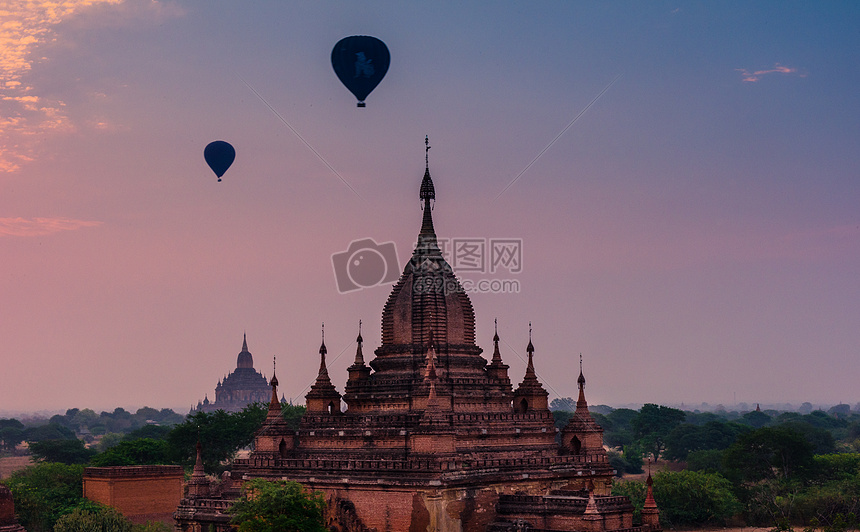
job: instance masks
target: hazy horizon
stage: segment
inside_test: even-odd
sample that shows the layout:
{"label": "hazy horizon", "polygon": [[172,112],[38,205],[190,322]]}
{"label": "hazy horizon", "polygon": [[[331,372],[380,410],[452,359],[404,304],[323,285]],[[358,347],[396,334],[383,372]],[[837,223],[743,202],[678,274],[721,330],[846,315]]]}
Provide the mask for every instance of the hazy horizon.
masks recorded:
{"label": "hazy horizon", "polygon": [[[317,374],[321,323],[325,322],[329,374],[342,392],[361,319],[366,360],[380,344],[380,318],[391,284],[339,293],[332,259],[362,238],[394,245],[401,270],[422,224],[418,194],[425,163],[424,136],[436,191],[434,222],[439,238],[474,242],[520,241],[520,266],[457,272],[461,280],[517,282],[518,293],[472,293],[478,346],[490,357],[495,318],[514,386],[522,380],[531,321],[536,369],[550,396],[574,397],[581,353],[589,404],[858,403],[860,375],[860,125],[858,4],[711,3],[333,3],[105,0],[12,2],[5,10],[0,46],[0,337],[5,341],[0,376],[0,411],[146,406],[190,409],[233,369],[245,332],[256,368],[271,377],[274,356],[282,394],[298,403]],[[388,73],[361,110],[333,72],[329,58],[335,42],[348,35],[372,35],[385,41],[392,55]],[[220,184],[203,161],[203,148],[214,139],[232,142],[238,155]]]}

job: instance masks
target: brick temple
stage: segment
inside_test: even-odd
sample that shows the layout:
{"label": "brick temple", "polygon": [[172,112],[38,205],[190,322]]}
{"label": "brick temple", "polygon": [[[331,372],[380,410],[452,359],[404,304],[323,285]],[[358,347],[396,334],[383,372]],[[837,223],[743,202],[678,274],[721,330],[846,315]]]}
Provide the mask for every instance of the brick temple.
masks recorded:
{"label": "brick temple", "polygon": [[268,417],[255,436],[254,450],[247,459],[238,459],[219,484],[208,485],[199,462],[176,516],[177,530],[228,529],[230,500],[239,496],[242,480],[256,478],[293,480],[326,495],[328,529],[341,532],[393,531],[398,532],[605,531],[646,532],[659,530],[658,512],[650,493],[641,526],[633,527],[633,509],[627,497],[610,496],[613,473],[602,440],[602,430],[589,414],[581,366],[578,378],[579,395],[575,414],[561,431],[556,430],[548,404],[548,394],[535,373],[535,349],[530,338],[526,351],[529,361],[523,378],[515,387],[500,354],[498,330],[493,338],[493,352],[488,362],[475,339],[475,316],[471,302],[440,250],[434,228],[431,205],[436,195],[428,164],[419,189],[424,211],[416,247],[382,310],[382,344],[367,363],[360,332],[355,356],[341,395],[328,375],[324,340],[319,351],[320,371],[306,398],[307,410],[297,431],[289,429],[281,416],[276,377],[272,377]]}

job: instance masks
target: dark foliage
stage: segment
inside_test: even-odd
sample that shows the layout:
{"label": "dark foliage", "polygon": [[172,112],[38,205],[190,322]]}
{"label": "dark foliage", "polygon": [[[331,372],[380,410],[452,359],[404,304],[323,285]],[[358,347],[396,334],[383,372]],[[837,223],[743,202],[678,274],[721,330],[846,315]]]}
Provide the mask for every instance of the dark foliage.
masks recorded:
{"label": "dark foliage", "polygon": [[169,446],[167,440],[158,440],[145,438],[123,441],[94,457],[91,461],[91,465],[96,467],[139,465],[160,465],[172,463]]}
{"label": "dark foliage", "polygon": [[813,464],[814,447],[800,432],[781,426],[779,427],[766,427],[742,434],[733,445],[726,450],[723,457],[723,465],[727,475],[737,483],[755,483],[763,480],[776,478],[787,479],[806,476]]}
{"label": "dark foliage", "polygon": [[321,494],[307,491],[304,487],[295,482],[279,481],[267,481],[260,478],[245,483],[242,496],[229,511],[233,515],[232,524],[236,526],[239,532],[326,532],[323,517],[325,503]]}
{"label": "dark foliage", "polygon": [[31,442],[29,446],[31,453],[36,460],[61,463],[69,465],[74,464],[86,464],[96,453],[96,451],[86,448],[83,441],[76,439],[69,440],[44,440]]}
{"label": "dark foliage", "polygon": [[202,443],[202,457],[206,471],[210,473],[221,473],[225,468],[225,462],[229,462],[238,450],[251,444],[255,432],[262,424],[266,416],[267,407],[256,402],[237,413],[228,413],[221,410],[212,413],[198,412],[189,416],[184,423],[175,426],[167,438],[171,455],[171,462],[190,467],[195,462],[196,444],[198,440]]}
{"label": "dark foliage", "polygon": [[29,442],[34,442],[48,440],[76,439],[74,432],[70,429],[62,425],[55,423],[47,423],[49,424],[27,428],[24,432],[24,439]]}
{"label": "dark foliage", "polygon": [[734,443],[738,435],[751,430],[749,427],[732,422],[711,421],[699,426],[685,423],[677,426],[665,437],[665,458],[672,460],[686,460],[690,452],[708,450],[724,450]]}
{"label": "dark foliage", "polygon": [[59,517],[72,511],[82,500],[82,476],[83,466],[44,462],[13,473],[11,477],[3,481],[12,491],[15,502],[16,514],[21,525],[29,532],[50,532]]}

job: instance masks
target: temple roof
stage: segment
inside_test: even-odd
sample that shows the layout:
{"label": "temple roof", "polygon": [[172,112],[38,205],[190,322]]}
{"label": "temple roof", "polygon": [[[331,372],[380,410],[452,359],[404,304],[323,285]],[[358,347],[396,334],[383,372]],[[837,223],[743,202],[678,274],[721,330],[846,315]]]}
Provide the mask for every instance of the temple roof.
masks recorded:
{"label": "temple roof", "polygon": [[449,264],[445,260],[439,247],[432,219],[432,210],[436,192],[427,164],[419,191],[419,197],[423,203],[423,217],[415,249],[400,278],[394,287],[383,309],[382,322],[382,346],[379,352],[398,351],[397,346],[412,346],[423,355],[426,351],[430,329],[435,330],[437,350],[445,350],[448,345],[475,346],[474,311],[470,300]]}
{"label": "temple roof", "polygon": [[253,358],[247,347],[247,339],[245,334],[243,334],[243,345],[241,350],[237,357],[237,368],[248,368],[253,369]]}

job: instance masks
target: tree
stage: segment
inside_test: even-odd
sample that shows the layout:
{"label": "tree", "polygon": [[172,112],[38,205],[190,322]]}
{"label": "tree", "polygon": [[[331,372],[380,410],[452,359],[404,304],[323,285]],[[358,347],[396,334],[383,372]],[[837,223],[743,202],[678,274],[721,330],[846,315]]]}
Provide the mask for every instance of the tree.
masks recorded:
{"label": "tree", "polygon": [[746,413],[742,417],[742,422],[749,425],[754,428],[761,428],[767,425],[771,422],[772,417],[763,412],[754,410]]}
{"label": "tree", "polygon": [[70,419],[70,427],[80,431],[85,428],[88,430],[99,421],[99,416],[91,409],[86,408],[82,410],[80,410]]}
{"label": "tree", "polygon": [[563,398],[556,398],[551,401],[549,406],[551,411],[563,411],[574,412],[576,408],[576,400],[569,397]]}
{"label": "tree", "polygon": [[552,413],[554,421],[555,427],[559,429],[559,430],[564,428],[573,416],[572,412],[564,410],[553,410]]}
{"label": "tree", "polygon": [[287,421],[287,425],[292,429],[296,431],[299,427],[300,421],[306,410],[306,407],[302,406],[296,406],[288,404],[282,404],[282,417]]}
{"label": "tree", "polygon": [[631,474],[635,474],[642,473],[642,453],[638,450],[630,451],[629,446],[625,446],[624,452],[619,452],[615,450],[609,450],[607,453],[608,460],[610,465],[615,471],[616,476],[621,477],[626,473]]}
{"label": "tree", "polygon": [[661,471],[655,475],[653,486],[655,499],[660,509],[661,522],[671,525],[687,525],[724,524],[727,519],[740,512],[743,507],[733,492],[731,483],[727,479],[716,473],[706,473],[686,470],[678,472]]}
{"label": "tree", "polygon": [[134,423],[136,422],[131,413],[120,407],[116,407],[112,413],[101,411],[99,418],[101,423],[105,425],[107,432],[125,433],[138,427],[142,423]]}
{"label": "tree", "polygon": [[105,433],[101,438],[97,445],[98,451],[103,452],[117,445],[124,440],[124,435],[117,433]]}
{"label": "tree", "polygon": [[626,496],[630,501],[634,509],[633,516],[633,525],[637,526],[641,525],[641,510],[643,509],[647,491],[647,487],[644,482],[632,481],[619,481],[613,482],[611,489],[611,495],[616,496]]}
{"label": "tree", "polygon": [[806,422],[789,422],[780,425],[781,428],[788,429],[802,435],[813,447],[814,454],[828,454],[836,452],[836,443],[832,433],[827,429],[814,426]]}
{"label": "tree", "polygon": [[683,423],[678,425],[665,436],[665,458],[672,460],[686,460],[690,452],[709,450],[720,450],[725,449],[735,442],[738,435],[749,430],[749,427],[732,422],[711,421],[699,426]]}
{"label": "tree", "polygon": [[113,508],[86,501],[84,504],[58,519],[54,527],[54,532],[132,532],[133,524],[119,512]]}
{"label": "tree", "polygon": [[631,427],[631,421],[639,414],[635,410],[624,408],[619,408],[603,416],[595,415],[595,418],[604,430],[604,440],[606,444],[612,447],[621,447],[633,443],[634,439]]}
{"label": "tree", "polygon": [[123,441],[91,459],[91,465],[99,467],[135,465],[155,465],[172,463],[169,454],[169,446],[167,441],[143,438],[130,441]]}
{"label": "tree", "polygon": [[814,446],[805,439],[803,435],[789,428],[780,426],[762,428],[740,435],[737,441],[724,452],[723,461],[724,469],[729,477],[738,483],[755,483],[763,480],[776,478],[787,479],[805,474],[812,466]]}
{"label": "tree", "polygon": [[96,454],[96,450],[87,449],[82,441],[77,439],[71,440],[47,440],[31,442],[29,448],[35,459],[47,462],[57,462],[69,465],[72,464],[85,464]]}
{"label": "tree", "polygon": [[694,425],[703,425],[709,422],[715,421],[718,422],[725,422],[726,419],[712,412],[700,412],[686,412],[685,422]]}
{"label": "tree", "polygon": [[171,461],[188,467],[194,464],[196,443],[198,439],[202,444],[202,457],[205,470],[210,473],[219,473],[225,469],[221,462],[230,461],[238,450],[251,444],[256,431],[266,418],[267,406],[255,403],[236,413],[228,413],[222,410],[210,413],[198,412],[189,416],[184,423],[175,426],[168,436]]}
{"label": "tree", "polygon": [[56,423],[50,423],[25,429],[24,439],[29,442],[48,440],[76,439],[74,432],[63,425]]}
{"label": "tree", "polygon": [[148,521],[144,524],[135,524],[132,529],[132,532],[173,532],[174,528],[162,522],[156,521]]}
{"label": "tree", "polygon": [[137,410],[137,412],[133,415],[145,423],[149,421],[157,421],[160,416],[160,412],[153,408],[145,406]]}
{"label": "tree", "polygon": [[160,424],[165,425],[174,425],[180,423],[184,421],[185,417],[184,415],[178,414],[171,409],[165,408],[160,411],[159,416],[157,419]]}
{"label": "tree", "polygon": [[124,436],[123,441],[133,441],[131,440],[146,438],[158,440],[166,440],[172,429],[171,427],[156,425],[146,425],[128,433]]}
{"label": "tree", "polygon": [[10,419],[0,419],[0,448],[10,451],[16,449],[14,448],[25,439],[25,427],[22,422],[17,419],[12,418]]}
{"label": "tree", "polygon": [[713,449],[703,450],[691,451],[687,456],[687,470],[696,471],[723,473],[723,450]]}
{"label": "tree", "polygon": [[16,428],[22,430],[26,429],[22,422],[17,419],[12,418],[10,419],[0,419],[0,429],[5,428]]}
{"label": "tree", "polygon": [[645,404],[640,410],[638,414],[630,422],[632,428],[637,436],[641,437],[653,433],[667,434],[685,419],[686,413],[682,410],[655,404]]}
{"label": "tree", "polygon": [[43,462],[13,473],[11,477],[3,481],[12,491],[19,522],[29,532],[50,532],[59,517],[70,512],[79,505],[82,499],[82,465],[67,465],[59,463]]}
{"label": "tree", "polygon": [[268,481],[261,479],[255,479],[246,483],[243,489],[243,493],[230,510],[233,515],[231,523],[237,526],[239,532],[326,532],[323,517],[325,503],[322,494],[308,492],[299,483],[286,481]]}
{"label": "tree", "polygon": [[644,404],[637,416],[631,420],[631,426],[635,437],[644,447],[652,450],[655,459],[659,458],[665,447],[665,438],[672,430],[684,420],[686,415],[684,411],[669,407],[653,404]]}

